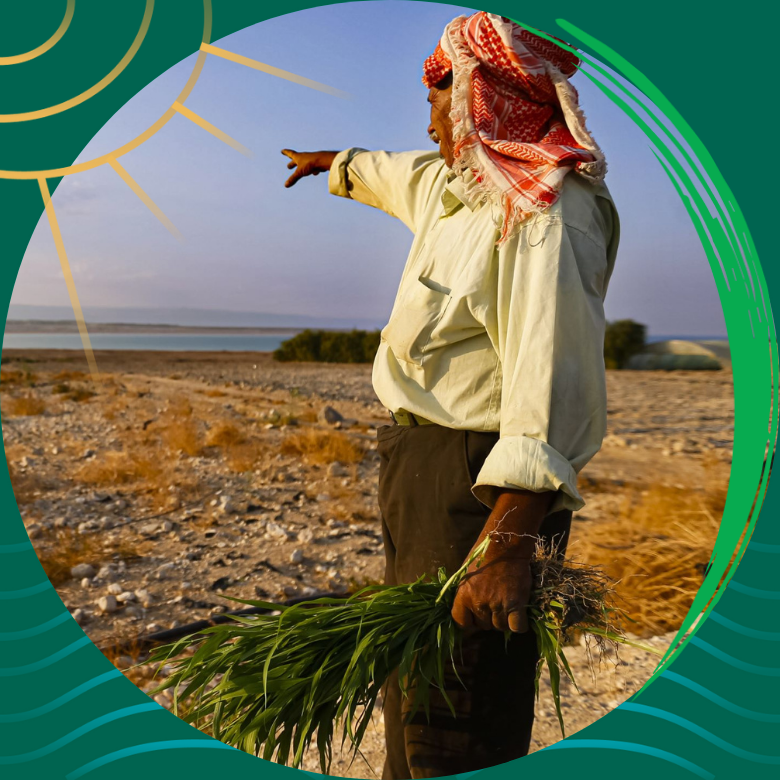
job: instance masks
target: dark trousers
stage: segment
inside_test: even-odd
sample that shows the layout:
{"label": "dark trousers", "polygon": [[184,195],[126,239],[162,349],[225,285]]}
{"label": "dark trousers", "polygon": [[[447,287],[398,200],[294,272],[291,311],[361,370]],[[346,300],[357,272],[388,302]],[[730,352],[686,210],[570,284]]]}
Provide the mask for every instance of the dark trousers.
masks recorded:
{"label": "dark trousers", "polygon": [[[443,698],[432,690],[430,719],[421,711],[404,727],[404,719],[408,700],[401,695],[397,675],[391,677],[384,691],[384,714],[387,752],[383,780],[438,777],[483,769],[527,755],[534,718],[534,677],[538,657],[534,632],[512,635],[507,645],[503,633],[488,630],[463,639],[463,653],[457,657],[457,670],[447,669],[447,691],[457,711],[454,719]],[[390,425],[378,429],[378,452],[380,456],[379,497],[386,557],[386,583],[393,584],[412,582],[425,573],[433,575],[441,565],[451,574],[463,563],[491,512],[471,494],[471,487],[487,455],[498,439],[498,433],[463,431],[432,425],[410,427]],[[571,522],[571,512],[564,511],[547,516],[540,533],[564,550]]]}

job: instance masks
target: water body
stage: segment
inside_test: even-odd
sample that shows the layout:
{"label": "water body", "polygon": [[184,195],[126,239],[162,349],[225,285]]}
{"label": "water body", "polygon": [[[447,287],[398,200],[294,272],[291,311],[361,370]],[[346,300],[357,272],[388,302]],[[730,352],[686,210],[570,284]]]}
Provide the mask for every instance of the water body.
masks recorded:
{"label": "water body", "polygon": [[[278,348],[283,341],[292,338],[292,334],[204,334],[200,333],[148,334],[123,333],[119,334],[96,333],[89,336],[94,350],[172,351],[176,352],[199,351],[259,352],[270,352]],[[82,343],[79,334],[35,333],[12,333],[3,335],[3,349],[13,349],[82,350]],[[709,338],[701,336],[650,336],[646,340],[650,343],[672,339],[699,341]],[[726,337],[708,337],[712,340],[720,340]]]}
{"label": "water body", "polygon": [[[152,334],[140,334],[126,333],[118,334],[97,333],[89,335],[93,350],[173,351],[177,352],[198,351],[269,352],[278,348],[283,341],[292,338],[292,334],[204,334],[200,333]],[[12,349],[83,350],[82,342],[78,334],[31,333],[27,334],[5,334],[3,338],[3,349]]]}

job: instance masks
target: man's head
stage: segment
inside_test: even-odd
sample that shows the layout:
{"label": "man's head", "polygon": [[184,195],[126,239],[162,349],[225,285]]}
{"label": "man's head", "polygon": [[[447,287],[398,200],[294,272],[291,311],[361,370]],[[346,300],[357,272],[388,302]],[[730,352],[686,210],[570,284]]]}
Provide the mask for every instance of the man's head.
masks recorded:
{"label": "man's head", "polygon": [[428,128],[428,133],[431,140],[439,145],[440,151],[448,167],[452,167],[454,160],[454,146],[451,113],[452,85],[453,81],[451,72],[439,82],[429,89],[428,100],[431,107],[430,112],[430,124]]}

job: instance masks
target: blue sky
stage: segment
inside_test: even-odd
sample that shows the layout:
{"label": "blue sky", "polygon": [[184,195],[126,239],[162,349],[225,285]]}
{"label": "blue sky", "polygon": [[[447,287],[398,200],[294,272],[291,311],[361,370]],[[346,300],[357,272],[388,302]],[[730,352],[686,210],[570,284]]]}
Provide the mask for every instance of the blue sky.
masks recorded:
{"label": "blue sky", "polygon": [[[282,188],[289,171],[279,149],[340,149],[352,146],[390,150],[429,149],[427,92],[420,80],[422,60],[430,53],[449,19],[465,11],[459,7],[428,3],[383,1],[332,5],[270,20],[216,42],[218,46],[350,92],[355,99],[345,101],[211,56],[186,105],[251,149],[255,156],[249,160],[180,116],[120,161],[185,236],[184,243],[175,240],[108,166],[64,179],[53,199],[83,307],[183,307],[374,320],[380,326],[388,316],[412,236],[404,226],[381,212],[328,195],[325,176],[304,180],[289,191]],[[607,155],[610,168],[607,181],[621,216],[621,247],[606,303],[608,319],[631,318],[647,324],[652,334],[721,335],[726,332],[714,282],[701,245],[673,187],[655,159],[642,132],[584,77],[574,77],[590,128]],[[147,127],[170,106],[192,70],[194,55],[168,71],[119,111],[86,148],[79,159],[89,159],[124,144]],[[31,240],[11,301],[16,304],[67,305],[69,300],[48,226],[44,218]]]}

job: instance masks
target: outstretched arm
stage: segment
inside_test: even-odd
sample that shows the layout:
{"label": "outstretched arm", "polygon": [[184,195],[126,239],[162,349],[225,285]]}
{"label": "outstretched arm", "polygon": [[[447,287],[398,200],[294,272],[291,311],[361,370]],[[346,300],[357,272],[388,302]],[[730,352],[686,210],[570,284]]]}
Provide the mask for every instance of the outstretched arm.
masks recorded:
{"label": "outstretched arm", "polygon": [[299,179],[311,175],[315,176],[322,172],[329,171],[338,152],[332,151],[300,152],[289,149],[283,149],[282,154],[290,158],[287,168],[295,170],[285,183],[286,188],[292,187]]}

